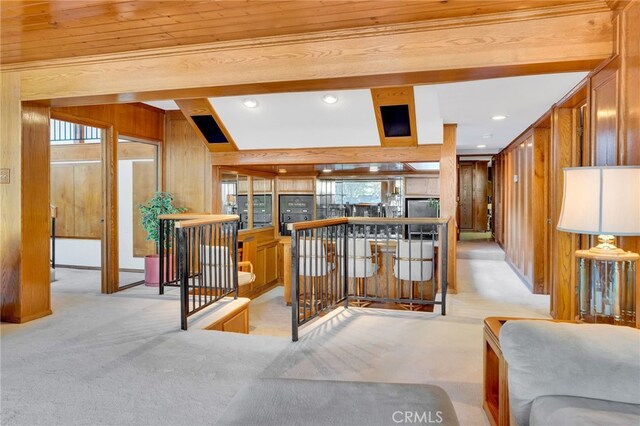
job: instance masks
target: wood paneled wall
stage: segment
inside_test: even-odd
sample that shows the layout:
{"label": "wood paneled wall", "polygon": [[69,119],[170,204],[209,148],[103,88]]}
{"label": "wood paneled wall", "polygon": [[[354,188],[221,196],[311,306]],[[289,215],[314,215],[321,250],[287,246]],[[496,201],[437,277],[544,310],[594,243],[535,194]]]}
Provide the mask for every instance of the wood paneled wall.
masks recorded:
{"label": "wood paneled wall", "polygon": [[497,240],[504,247],[507,259],[534,293],[546,294],[550,291],[546,277],[547,225],[548,210],[547,195],[548,191],[545,176],[548,166],[549,129],[541,127],[531,129],[496,157],[497,166],[494,173],[496,183],[495,196],[498,213],[496,220],[498,231],[496,235]]}
{"label": "wood paneled wall", "polygon": [[169,192],[174,195],[175,199],[174,205],[188,208],[190,212],[214,212],[212,202],[212,176],[211,155],[182,113],[178,111],[169,111],[166,115],[166,136],[164,148],[164,169],[165,191]]}

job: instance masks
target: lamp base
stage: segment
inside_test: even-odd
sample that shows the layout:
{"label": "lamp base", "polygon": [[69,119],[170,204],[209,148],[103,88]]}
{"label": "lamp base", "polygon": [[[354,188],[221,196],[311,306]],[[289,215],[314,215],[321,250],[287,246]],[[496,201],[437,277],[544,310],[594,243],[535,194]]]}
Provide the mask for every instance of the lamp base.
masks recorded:
{"label": "lamp base", "polygon": [[598,245],[587,250],[581,250],[580,253],[591,255],[590,257],[602,260],[611,259],[624,260],[620,258],[634,257],[637,259],[637,254],[625,251],[615,246],[614,236],[610,235],[598,235]]}

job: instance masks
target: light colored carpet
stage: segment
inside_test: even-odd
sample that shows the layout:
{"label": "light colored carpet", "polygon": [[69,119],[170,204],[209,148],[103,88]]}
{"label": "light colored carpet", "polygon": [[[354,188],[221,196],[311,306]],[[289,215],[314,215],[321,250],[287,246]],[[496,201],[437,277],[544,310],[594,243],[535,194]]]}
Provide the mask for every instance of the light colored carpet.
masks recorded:
{"label": "light colored carpet", "polygon": [[473,241],[457,241],[457,259],[499,260],[505,260],[505,253],[496,242],[490,241],[482,241],[477,240]]}
{"label": "light colored carpet", "polygon": [[[157,289],[141,286],[113,295],[99,294],[99,271],[74,272],[64,275],[59,271],[58,281],[52,284],[53,315],[23,325],[1,324],[0,360],[2,407],[0,421],[1,425],[74,424],[213,424],[240,389],[256,378],[292,378],[435,384],[447,390],[462,425],[488,424],[481,408],[482,390],[482,318],[491,315],[547,317],[549,298],[530,294],[504,261],[463,260],[458,261],[460,293],[449,298],[449,315],[396,311],[351,308],[337,310],[302,330],[300,342],[292,343],[288,337],[232,334],[191,329],[187,332],[180,332],[177,289],[170,289],[165,296],[157,296]],[[268,330],[268,318],[258,316],[252,326],[256,332]],[[260,314],[257,303],[250,313]]]}

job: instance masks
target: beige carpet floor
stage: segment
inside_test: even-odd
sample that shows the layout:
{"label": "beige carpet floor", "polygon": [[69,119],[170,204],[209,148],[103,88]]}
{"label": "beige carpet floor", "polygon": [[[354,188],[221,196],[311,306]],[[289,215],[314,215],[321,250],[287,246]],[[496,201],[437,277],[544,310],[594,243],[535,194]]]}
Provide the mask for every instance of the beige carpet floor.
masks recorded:
{"label": "beige carpet floor", "polygon": [[153,289],[141,286],[113,295],[99,295],[99,274],[71,273],[52,284],[53,315],[23,325],[1,324],[0,361],[2,407],[0,421],[1,425],[74,424],[213,424],[236,393],[255,378],[262,377],[351,380],[396,383],[430,383],[443,387],[450,395],[462,425],[488,424],[481,408],[482,390],[482,318],[492,315],[547,317],[549,297],[530,294],[504,261],[460,259],[458,269],[460,292],[449,297],[447,316],[425,313],[350,308],[340,309],[303,329],[299,343],[291,343],[287,332],[278,336],[258,334],[290,330],[290,317],[275,306],[283,301],[277,291],[252,301],[252,335],[212,332],[192,328],[186,332],[179,331],[179,309],[175,288],[162,297]]}

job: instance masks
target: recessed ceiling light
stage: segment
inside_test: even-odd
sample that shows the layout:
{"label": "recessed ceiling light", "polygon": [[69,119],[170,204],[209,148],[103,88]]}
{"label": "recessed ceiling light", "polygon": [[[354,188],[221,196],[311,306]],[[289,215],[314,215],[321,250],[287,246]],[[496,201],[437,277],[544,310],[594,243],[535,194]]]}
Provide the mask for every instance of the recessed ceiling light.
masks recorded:
{"label": "recessed ceiling light", "polygon": [[245,107],[250,108],[254,108],[258,106],[258,103],[256,99],[251,98],[247,98],[242,101],[242,102]]}
{"label": "recessed ceiling light", "polygon": [[278,173],[287,173],[287,170],[284,168],[280,168],[279,170],[278,168]]}
{"label": "recessed ceiling light", "polygon": [[379,170],[378,166],[370,166],[369,169],[370,172],[378,172]]}
{"label": "recessed ceiling light", "polygon": [[334,104],[338,101],[338,97],[336,95],[330,94],[326,94],[322,96],[323,103],[324,102],[328,104]]}
{"label": "recessed ceiling light", "polygon": [[487,146],[488,145],[481,144],[476,146],[478,147],[476,148],[486,148]]}
{"label": "recessed ceiling light", "polygon": [[331,173],[332,171],[333,170],[329,168],[325,168],[321,171],[324,173]]}
{"label": "recessed ceiling light", "polygon": [[492,138],[493,135],[490,133],[486,133],[482,135],[483,140],[484,139],[488,139]]}
{"label": "recessed ceiling light", "polygon": [[502,120],[503,120],[507,118],[507,116],[503,115],[494,115],[496,116],[491,116],[492,120],[497,120],[495,121]]}

